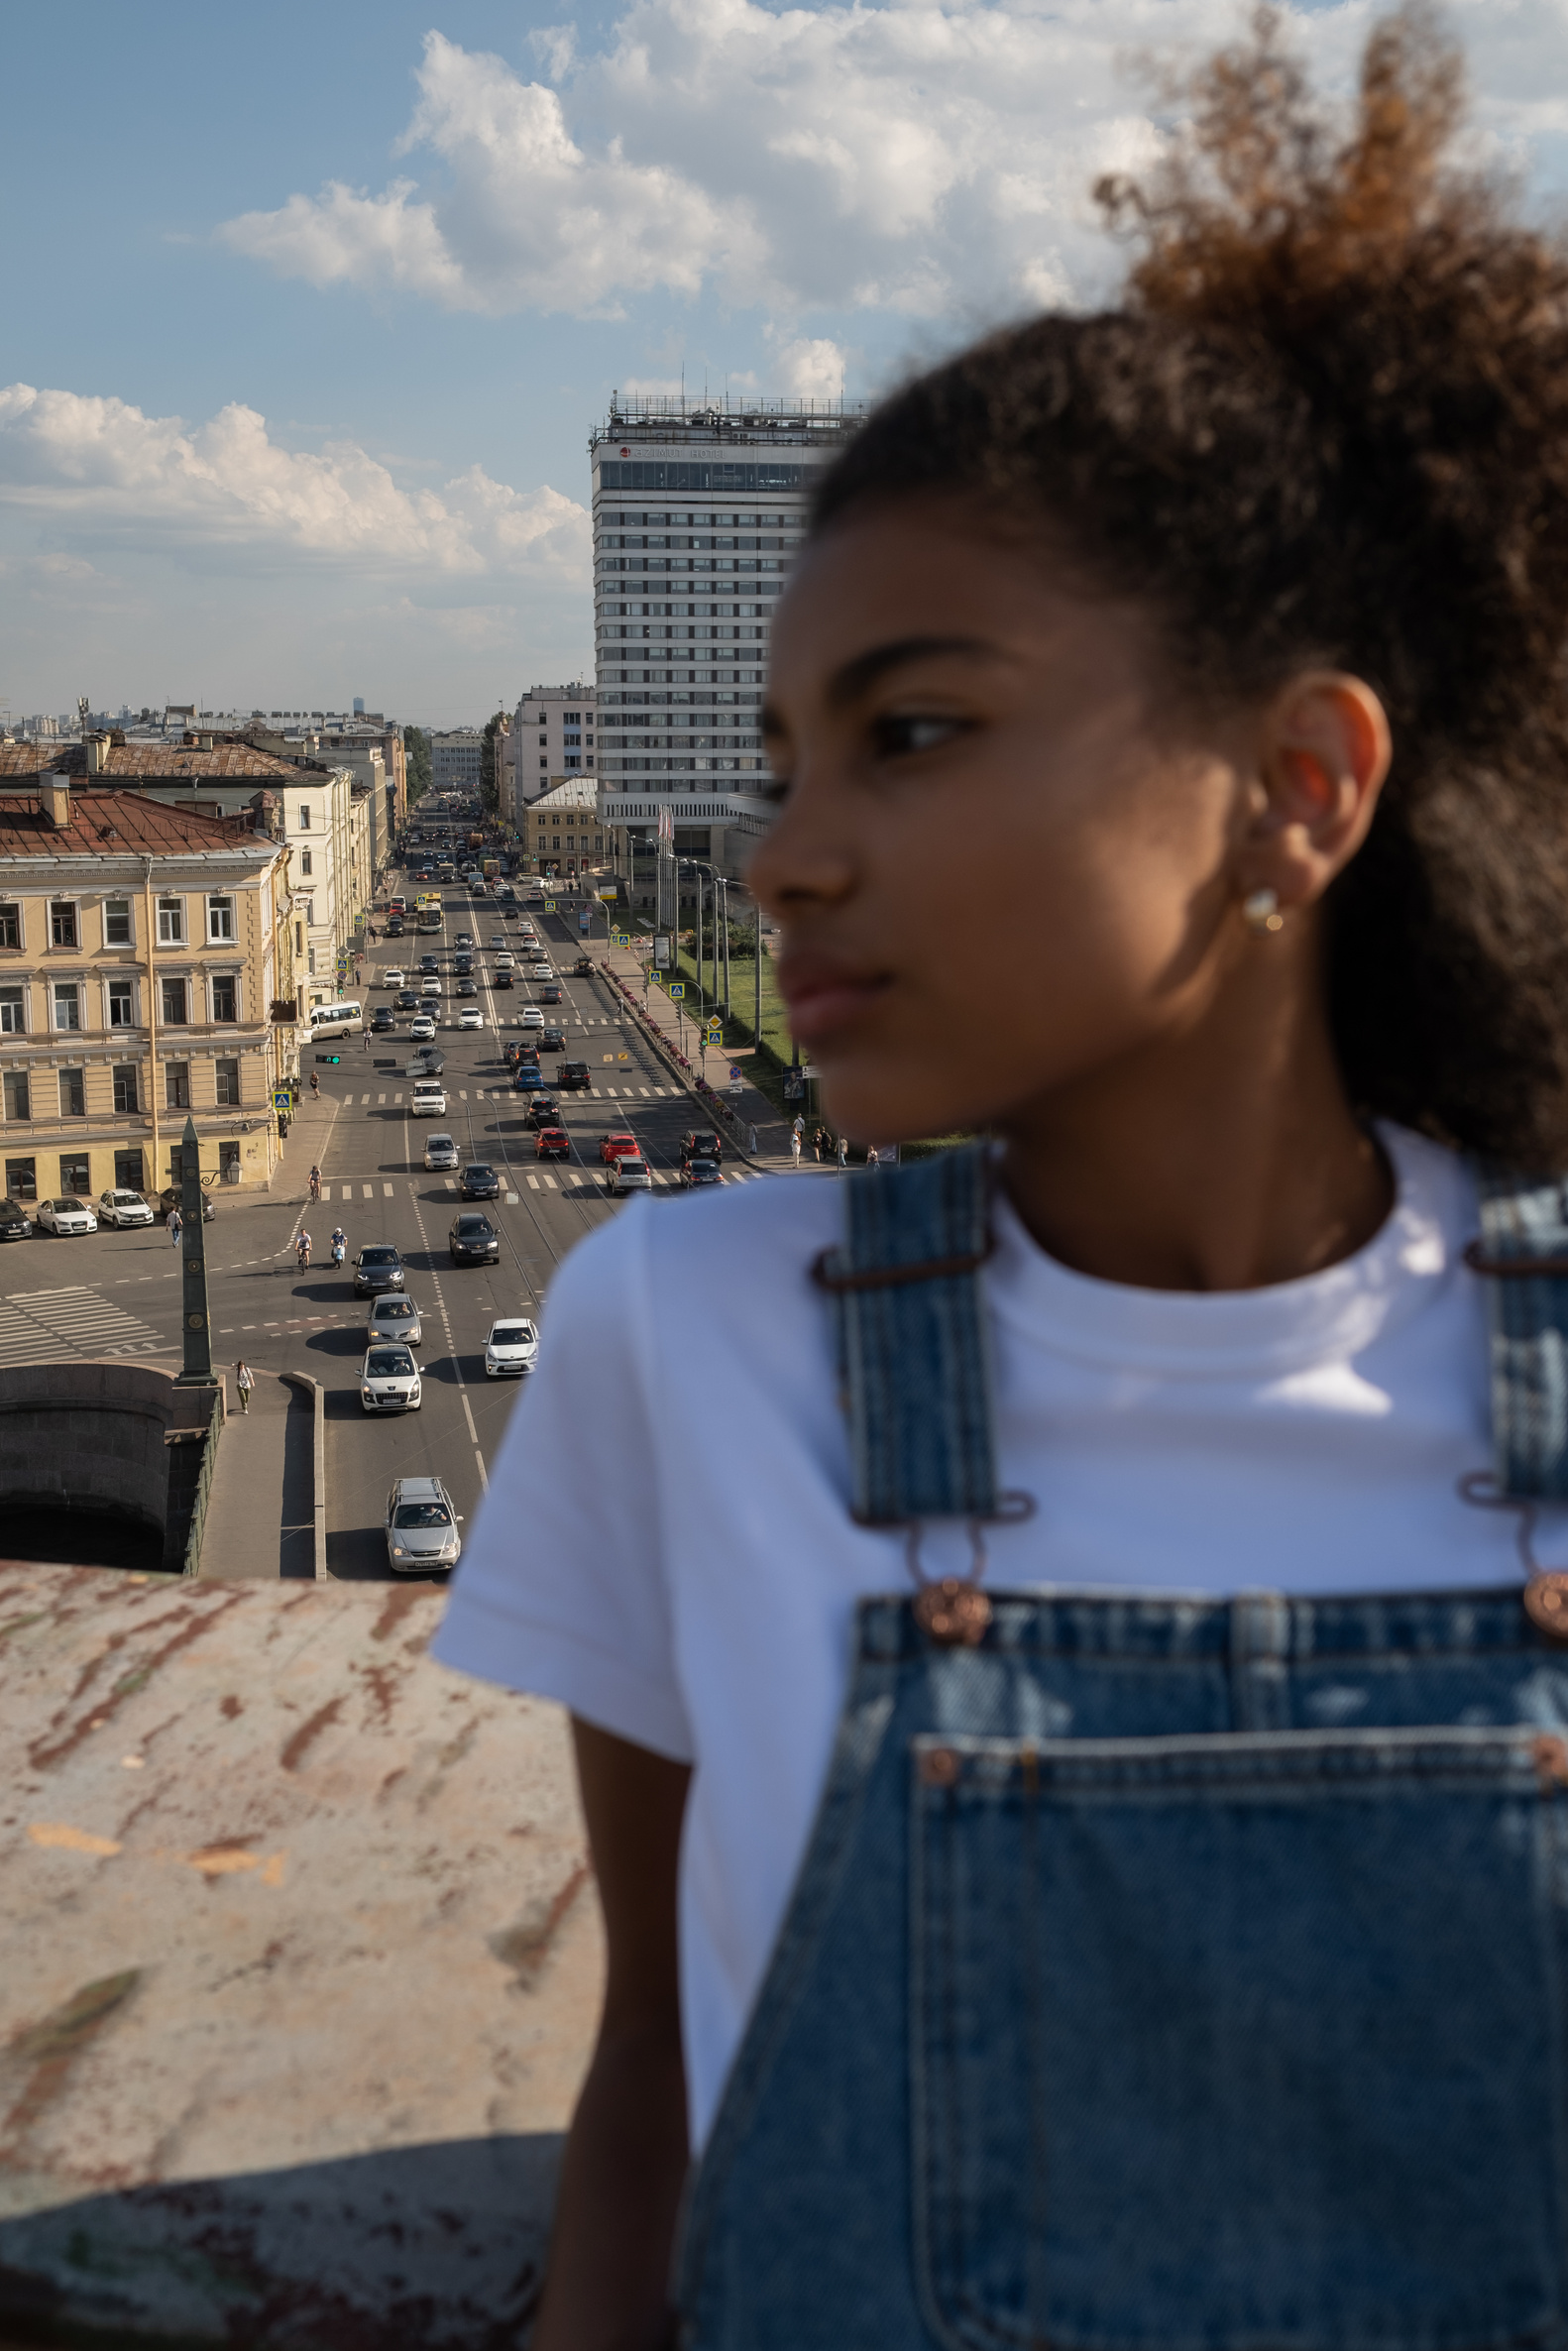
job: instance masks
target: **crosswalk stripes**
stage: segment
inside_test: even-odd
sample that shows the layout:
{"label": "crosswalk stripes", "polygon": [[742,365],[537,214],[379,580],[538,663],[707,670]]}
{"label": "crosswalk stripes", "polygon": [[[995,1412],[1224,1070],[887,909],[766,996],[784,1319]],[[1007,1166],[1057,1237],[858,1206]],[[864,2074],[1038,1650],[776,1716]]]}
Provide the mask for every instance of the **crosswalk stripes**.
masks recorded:
{"label": "crosswalk stripes", "polygon": [[164,1342],[152,1326],[107,1301],[97,1291],[83,1285],[12,1295],[0,1300],[0,1366],[19,1364],[57,1355],[62,1344],[88,1356],[150,1352],[177,1352],[177,1343]]}
{"label": "crosswalk stripes", "polygon": [[363,1197],[366,1199],[371,1199],[375,1196],[373,1183],[364,1183],[362,1187]]}
{"label": "crosswalk stripes", "polygon": [[384,1181],[383,1188],[384,1197],[390,1198],[394,1196],[394,1188],[392,1183],[389,1181]]}

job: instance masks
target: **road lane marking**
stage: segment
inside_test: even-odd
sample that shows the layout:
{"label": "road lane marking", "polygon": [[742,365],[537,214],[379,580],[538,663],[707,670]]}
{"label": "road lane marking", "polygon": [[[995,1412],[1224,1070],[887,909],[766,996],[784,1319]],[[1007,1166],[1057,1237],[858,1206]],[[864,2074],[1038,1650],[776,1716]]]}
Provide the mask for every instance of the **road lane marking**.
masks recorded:
{"label": "road lane marking", "polygon": [[542,1180],[545,1187],[553,1189],[557,1188],[556,1177],[548,1171],[544,1171]]}
{"label": "road lane marking", "polygon": [[383,1185],[383,1190],[384,1196],[390,1198],[394,1196],[394,1188],[392,1182],[386,1181]]}
{"label": "road lane marking", "polygon": [[369,1183],[364,1183],[362,1187],[363,1195],[364,1199],[372,1199],[374,1196],[374,1186]]}
{"label": "road lane marking", "polygon": [[537,1175],[531,1173],[526,1176],[526,1181],[529,1187],[536,1190],[540,1188],[540,1182]]}
{"label": "road lane marking", "polygon": [[368,1091],[361,1096],[362,1105],[369,1105],[371,1097]]}
{"label": "road lane marking", "polygon": [[388,1098],[386,1092],[379,1092],[377,1096],[378,1105],[385,1105]]}

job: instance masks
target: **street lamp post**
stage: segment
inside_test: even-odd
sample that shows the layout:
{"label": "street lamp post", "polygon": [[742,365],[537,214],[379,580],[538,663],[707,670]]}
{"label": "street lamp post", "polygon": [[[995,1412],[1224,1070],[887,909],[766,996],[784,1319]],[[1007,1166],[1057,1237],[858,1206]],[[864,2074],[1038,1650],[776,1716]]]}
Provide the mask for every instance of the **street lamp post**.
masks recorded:
{"label": "street lamp post", "polygon": [[182,1370],[174,1384],[183,1387],[209,1387],[213,1385],[209,1307],[205,1262],[202,1185],[200,1180],[199,1142],[192,1117],[187,1116],[181,1143],[181,1179]]}

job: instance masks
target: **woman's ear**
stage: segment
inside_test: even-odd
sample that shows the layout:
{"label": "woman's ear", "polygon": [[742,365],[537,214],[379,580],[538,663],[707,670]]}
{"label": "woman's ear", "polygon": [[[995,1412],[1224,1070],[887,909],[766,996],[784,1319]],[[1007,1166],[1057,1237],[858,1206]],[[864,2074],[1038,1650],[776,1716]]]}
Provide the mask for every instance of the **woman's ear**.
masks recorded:
{"label": "woman's ear", "polygon": [[1316,901],[1365,841],[1391,761],[1392,743],[1387,717],[1376,692],[1355,676],[1327,670],[1304,672],[1291,679],[1264,714],[1258,748],[1260,793],[1238,852],[1237,875],[1241,897],[1272,890],[1281,908],[1304,907]]}

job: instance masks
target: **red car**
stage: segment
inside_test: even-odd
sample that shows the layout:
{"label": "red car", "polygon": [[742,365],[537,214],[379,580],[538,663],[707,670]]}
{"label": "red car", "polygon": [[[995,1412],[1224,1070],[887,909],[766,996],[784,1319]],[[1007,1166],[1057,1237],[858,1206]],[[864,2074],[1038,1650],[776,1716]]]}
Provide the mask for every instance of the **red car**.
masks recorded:
{"label": "red car", "polygon": [[599,1156],[603,1163],[610,1164],[622,1156],[641,1157],[640,1147],[634,1135],[627,1131],[613,1131],[605,1136],[601,1142]]}
{"label": "red car", "polygon": [[538,1130],[536,1137],[536,1158],[543,1160],[552,1158],[564,1160],[569,1158],[571,1146],[568,1131],[558,1126],[546,1126]]}

